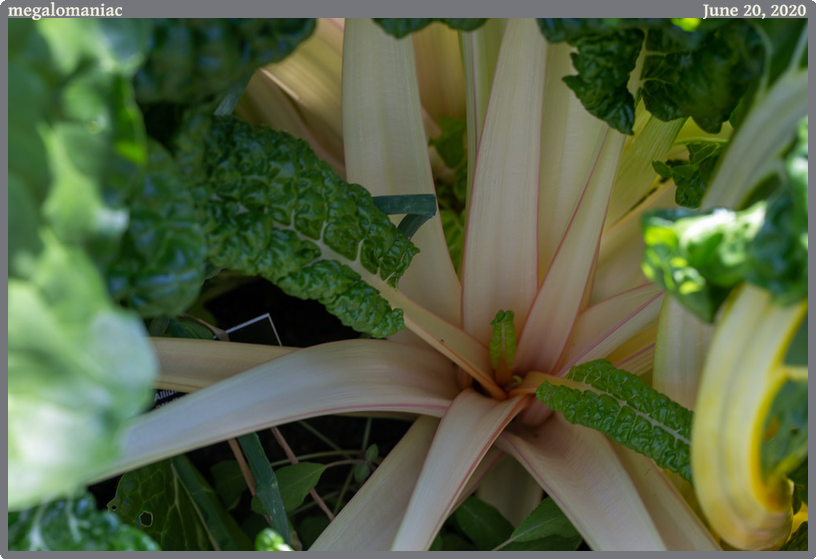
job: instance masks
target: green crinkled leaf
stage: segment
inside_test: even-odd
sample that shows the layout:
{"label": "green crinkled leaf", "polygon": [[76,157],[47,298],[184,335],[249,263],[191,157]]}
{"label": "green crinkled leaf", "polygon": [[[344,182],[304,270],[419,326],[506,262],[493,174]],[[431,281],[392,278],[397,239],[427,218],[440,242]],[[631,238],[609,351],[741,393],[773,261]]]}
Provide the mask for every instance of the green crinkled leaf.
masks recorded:
{"label": "green crinkled leaf", "polygon": [[803,522],[791,537],[778,551],[808,551],[808,522]]}
{"label": "green crinkled leaf", "polygon": [[762,443],[760,448],[762,469],[766,476],[776,479],[790,474],[808,456],[808,381],[786,380],[776,394],[764,422]]}
{"label": "green crinkled leaf", "polygon": [[195,138],[183,135],[177,142],[178,159],[185,173],[185,179],[204,208],[210,261],[216,266],[264,276],[292,296],[315,299],[322,303],[346,325],[376,337],[387,337],[404,327],[401,310],[391,308],[386,300],[343,261],[358,261],[364,269],[394,287],[418,250],[373,203],[371,195],[361,186],[347,183],[315,155],[306,142],[264,127],[254,128],[236,119],[215,117],[208,132],[201,120],[193,120]]}
{"label": "green crinkled leaf", "polygon": [[537,389],[536,397],[555,411],[562,413],[567,421],[597,430],[619,443],[654,460],[659,467],[669,469],[691,482],[690,453],[690,435],[693,413],[647,385],[638,376],[615,368],[606,360],[596,360],[572,368],[564,379],[553,380],[556,384],[546,381]]}
{"label": "green crinkled leaf", "polygon": [[373,18],[376,23],[384,30],[395,37],[401,38],[424,28],[434,22],[441,22],[453,29],[464,31],[473,31],[483,25],[487,20],[487,18]]}
{"label": "green crinkled leaf", "polygon": [[499,310],[490,324],[493,328],[492,334],[489,346],[491,367],[496,371],[503,360],[508,368],[512,367],[514,361],[516,349],[516,337],[514,325],[514,312],[509,310],[507,311]]}
{"label": "green crinkled leaf", "polygon": [[115,514],[97,510],[96,501],[90,493],[85,492],[69,498],[45,503],[35,507],[18,512],[10,512],[8,520],[8,550],[18,551],[159,551],[159,546],[147,534],[133,527],[121,523]]}
{"label": "green crinkled leaf", "polygon": [[186,189],[174,160],[158,143],[151,142],[149,162],[139,194],[131,205],[130,223],[121,243],[118,254],[108,273],[108,283],[111,295],[146,317],[181,314],[196,300],[204,281],[205,261],[207,247],[198,212],[190,192]]}
{"label": "green crinkled leaf", "polygon": [[215,492],[195,469],[186,457],[181,456],[141,468],[127,473],[120,479],[115,498],[108,503],[108,509],[116,513],[124,522],[134,525],[159,542],[163,550],[205,551],[210,550],[252,550],[251,543],[234,520],[221,505]]}
{"label": "green crinkled leaf", "polygon": [[579,50],[572,56],[578,75],[568,76],[564,80],[580,99],[587,110],[619,131],[631,134],[634,121],[634,99],[627,87],[645,39],[645,54],[640,75],[640,88],[637,93],[651,113],[664,121],[691,116],[699,126],[709,132],[718,132],[722,122],[728,120],[748,88],[757,83],[763,71],[763,62],[775,43],[764,44],[752,25],[746,20],[707,19],[692,27],[679,25],[671,19],[637,18],[541,19],[537,20],[543,33],[551,43],[565,41]]}
{"label": "green crinkled leaf", "polygon": [[316,22],[313,18],[242,19],[238,18],[214,19],[153,19],[150,40],[150,55],[135,78],[135,91],[140,103],[172,102],[177,103],[194,103],[210,96],[223,93],[234,83],[246,79],[259,67],[282,60],[314,32]]}
{"label": "green crinkled leaf", "polygon": [[471,539],[478,549],[484,551],[489,551],[500,545],[508,539],[513,529],[512,525],[505,519],[496,508],[475,497],[470,496],[454,512],[453,517],[459,527],[466,536]]}
{"label": "green crinkled leaf", "polygon": [[807,161],[807,117],[800,123],[797,139],[784,157],[784,164],[775,170],[782,171],[774,179],[779,185],[767,200],[762,200],[741,211],[715,210],[703,212],[680,209],[655,211],[644,215],[642,224],[646,246],[642,266],[645,275],[674,295],[686,307],[704,320],[711,322],[717,310],[731,289],[743,280],[770,291],[776,304],[789,305],[807,297],[808,260]]}
{"label": "green crinkled leaf", "polygon": [[247,484],[237,460],[227,460],[216,463],[209,469],[215,482],[213,488],[227,510],[232,510],[237,507],[244,492],[248,490]]}
{"label": "green crinkled leaf", "polygon": [[687,144],[690,159],[686,162],[653,162],[654,169],[664,179],[673,179],[676,185],[675,200],[678,205],[690,208],[697,208],[700,204],[712,177],[714,169],[726,144],[722,142],[708,141],[695,141]]}
{"label": "green crinkled leaf", "polygon": [[704,130],[711,133],[719,132],[722,123],[729,119],[749,85],[762,75],[764,51],[761,40],[747,20],[734,20],[711,23],[703,22],[691,36],[667,37],[663,29],[649,30],[645,48],[656,53],[645,57],[641,76],[643,98],[647,109],[660,119],[666,121],[689,116]]}
{"label": "green crinkled leaf", "polygon": [[305,498],[309,493],[317,484],[322,474],[325,470],[325,466],[321,464],[304,462],[283,467],[275,471],[280,489],[280,493],[286,512],[290,513],[302,504]]}

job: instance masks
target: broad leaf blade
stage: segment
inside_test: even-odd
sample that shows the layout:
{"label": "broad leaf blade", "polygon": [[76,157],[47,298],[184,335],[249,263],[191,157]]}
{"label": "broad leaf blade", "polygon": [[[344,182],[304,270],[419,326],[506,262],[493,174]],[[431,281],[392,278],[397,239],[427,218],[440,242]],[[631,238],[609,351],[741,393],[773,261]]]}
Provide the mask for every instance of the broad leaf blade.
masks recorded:
{"label": "broad leaf blade", "polygon": [[281,468],[275,472],[280,489],[280,493],[283,505],[287,513],[290,513],[302,504],[306,496],[317,484],[321,476],[325,469],[324,465],[315,463],[302,462],[288,466]]}
{"label": "broad leaf blade", "polygon": [[544,499],[539,505],[512,533],[510,537],[514,542],[524,542],[536,540],[556,535],[569,539],[580,535],[553,499]]}
{"label": "broad leaf blade", "polygon": [[453,517],[459,527],[476,545],[479,550],[489,551],[498,546],[508,538],[513,529],[512,525],[493,507],[475,497],[469,497],[454,512]]}

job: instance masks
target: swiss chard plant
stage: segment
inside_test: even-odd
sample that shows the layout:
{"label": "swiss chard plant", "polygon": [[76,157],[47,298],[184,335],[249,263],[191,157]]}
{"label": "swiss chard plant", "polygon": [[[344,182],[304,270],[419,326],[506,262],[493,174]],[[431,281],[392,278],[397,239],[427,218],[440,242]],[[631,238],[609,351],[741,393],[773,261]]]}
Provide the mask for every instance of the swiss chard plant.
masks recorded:
{"label": "swiss chard plant", "polygon": [[[272,468],[256,431],[319,416],[357,414],[409,417],[413,425],[382,461],[372,445],[353,468],[361,489],[309,539],[309,550],[574,550],[583,542],[594,550],[807,549],[807,24],[804,20],[444,19],[327,20],[9,20],[10,96],[22,108],[10,121],[10,147],[9,348],[9,509],[9,532],[20,549],[291,549],[306,538],[287,519],[312,492],[326,467],[308,462]],[[183,322],[207,281],[229,272],[262,277],[292,296],[318,301],[361,338],[294,349],[217,341]],[[229,439],[239,462],[214,468],[213,488],[183,454]],[[253,492],[253,508],[269,527],[253,541],[228,512],[245,485]],[[124,473],[109,512],[98,512],[81,487]],[[153,387],[190,393],[144,414]],[[172,326],[184,336],[147,338]]]}

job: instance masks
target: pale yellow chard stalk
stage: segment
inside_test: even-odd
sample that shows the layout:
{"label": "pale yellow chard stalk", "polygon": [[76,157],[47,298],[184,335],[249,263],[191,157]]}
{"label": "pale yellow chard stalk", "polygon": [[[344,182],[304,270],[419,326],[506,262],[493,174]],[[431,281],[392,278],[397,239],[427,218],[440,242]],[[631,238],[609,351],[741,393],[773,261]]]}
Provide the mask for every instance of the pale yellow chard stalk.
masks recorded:
{"label": "pale yellow chard stalk", "polygon": [[[450,261],[439,219],[430,220],[413,238],[421,251],[396,290],[361,268],[361,276],[395,307],[403,309],[411,344],[366,340],[337,342],[296,350],[257,350],[241,357],[245,372],[219,357],[223,342],[166,340],[157,345],[165,384],[198,391],[131,422],[123,438],[124,453],[116,465],[98,474],[100,478],[259,429],[316,416],[356,412],[401,412],[421,417],[311,549],[428,549],[446,518],[505,454],[513,458],[552,497],[594,550],[720,549],[703,524],[653,463],[615,447],[604,435],[542,412],[533,395],[543,373],[563,376],[573,364],[604,357],[636,373],[648,373],[662,293],[645,283],[588,306],[598,248],[624,145],[623,135],[592,119],[579,117],[580,102],[559,81],[568,70],[568,49],[548,46],[533,19],[507,21],[474,164],[461,286]],[[342,110],[346,176],[377,194],[434,193],[411,39],[394,39],[369,20],[345,20]],[[522,378],[505,387],[490,364],[491,321],[499,310],[513,310],[519,346],[510,373]],[[563,118],[577,118],[587,126],[571,142],[582,149],[579,156],[561,149],[562,138],[549,132]],[[541,239],[540,228],[565,210],[571,213],[560,233]],[[557,148],[562,155],[555,160],[569,185],[542,179],[553,160],[548,153]],[[548,203],[560,188],[571,189],[567,205]],[[457,382],[462,370],[471,383]],[[566,109],[558,112],[547,109],[551,103]]]}
{"label": "pale yellow chard stalk", "polygon": [[[807,315],[807,301],[784,307],[772,303],[769,292],[746,284],[733,292],[713,324],[706,324],[675,299],[667,297],[660,318],[654,366],[654,387],[695,412],[692,434],[691,465],[696,492],[692,496],[687,482],[676,482],[679,489],[698,502],[714,533],[721,537],[725,545],[738,549],[778,549],[807,514],[806,507],[792,520],[791,482],[782,475],[763,472],[760,449],[766,414],[785,379],[807,380],[807,367],[785,367],[783,357],[797,327]],[[797,64],[808,42],[806,24],[786,69],[770,84],[762,82],[747,117],[738,129],[717,168],[714,178],[701,202],[701,210],[741,208],[757,184],[780,166],[780,146],[787,146],[799,122],[808,112],[808,71]]]}

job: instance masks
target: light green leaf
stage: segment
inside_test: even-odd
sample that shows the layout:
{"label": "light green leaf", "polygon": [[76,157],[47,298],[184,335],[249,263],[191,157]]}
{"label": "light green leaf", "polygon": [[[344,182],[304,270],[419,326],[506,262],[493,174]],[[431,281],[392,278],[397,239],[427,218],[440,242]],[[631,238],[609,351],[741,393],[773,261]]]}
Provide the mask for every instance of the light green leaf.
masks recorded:
{"label": "light green leaf", "polygon": [[325,470],[325,466],[321,464],[304,462],[280,468],[274,473],[277,477],[280,489],[280,493],[286,512],[290,513],[302,504],[306,496],[317,484],[322,474]]}
{"label": "light green leaf", "polygon": [[255,541],[256,551],[294,551],[291,547],[286,544],[282,536],[270,528],[266,528],[258,534]]}
{"label": "light green leaf", "polygon": [[475,497],[469,497],[458,507],[453,516],[460,529],[473,541],[479,550],[488,551],[494,549],[508,538],[513,529],[512,525],[492,506]]}
{"label": "light green leaf", "polygon": [[39,551],[159,551],[158,545],[144,532],[120,522],[117,516],[109,512],[98,510],[93,496],[87,492],[67,499],[43,503],[36,507],[19,512],[10,512],[8,519],[8,550]]}
{"label": "light green leaf", "polygon": [[186,457],[181,456],[126,473],[120,480],[115,497],[108,504],[108,509],[116,513],[123,521],[139,528],[159,542],[163,550],[251,550],[251,543],[232,518],[221,506],[215,493],[192,465]]}
{"label": "light green leaf", "polygon": [[553,377],[541,385],[536,392],[537,398],[555,411],[562,413],[567,421],[597,430],[623,445],[654,460],[659,467],[669,469],[691,482],[690,453],[690,436],[693,413],[647,385],[636,375],[615,368],[606,360],[596,360],[572,368],[564,378]]}

